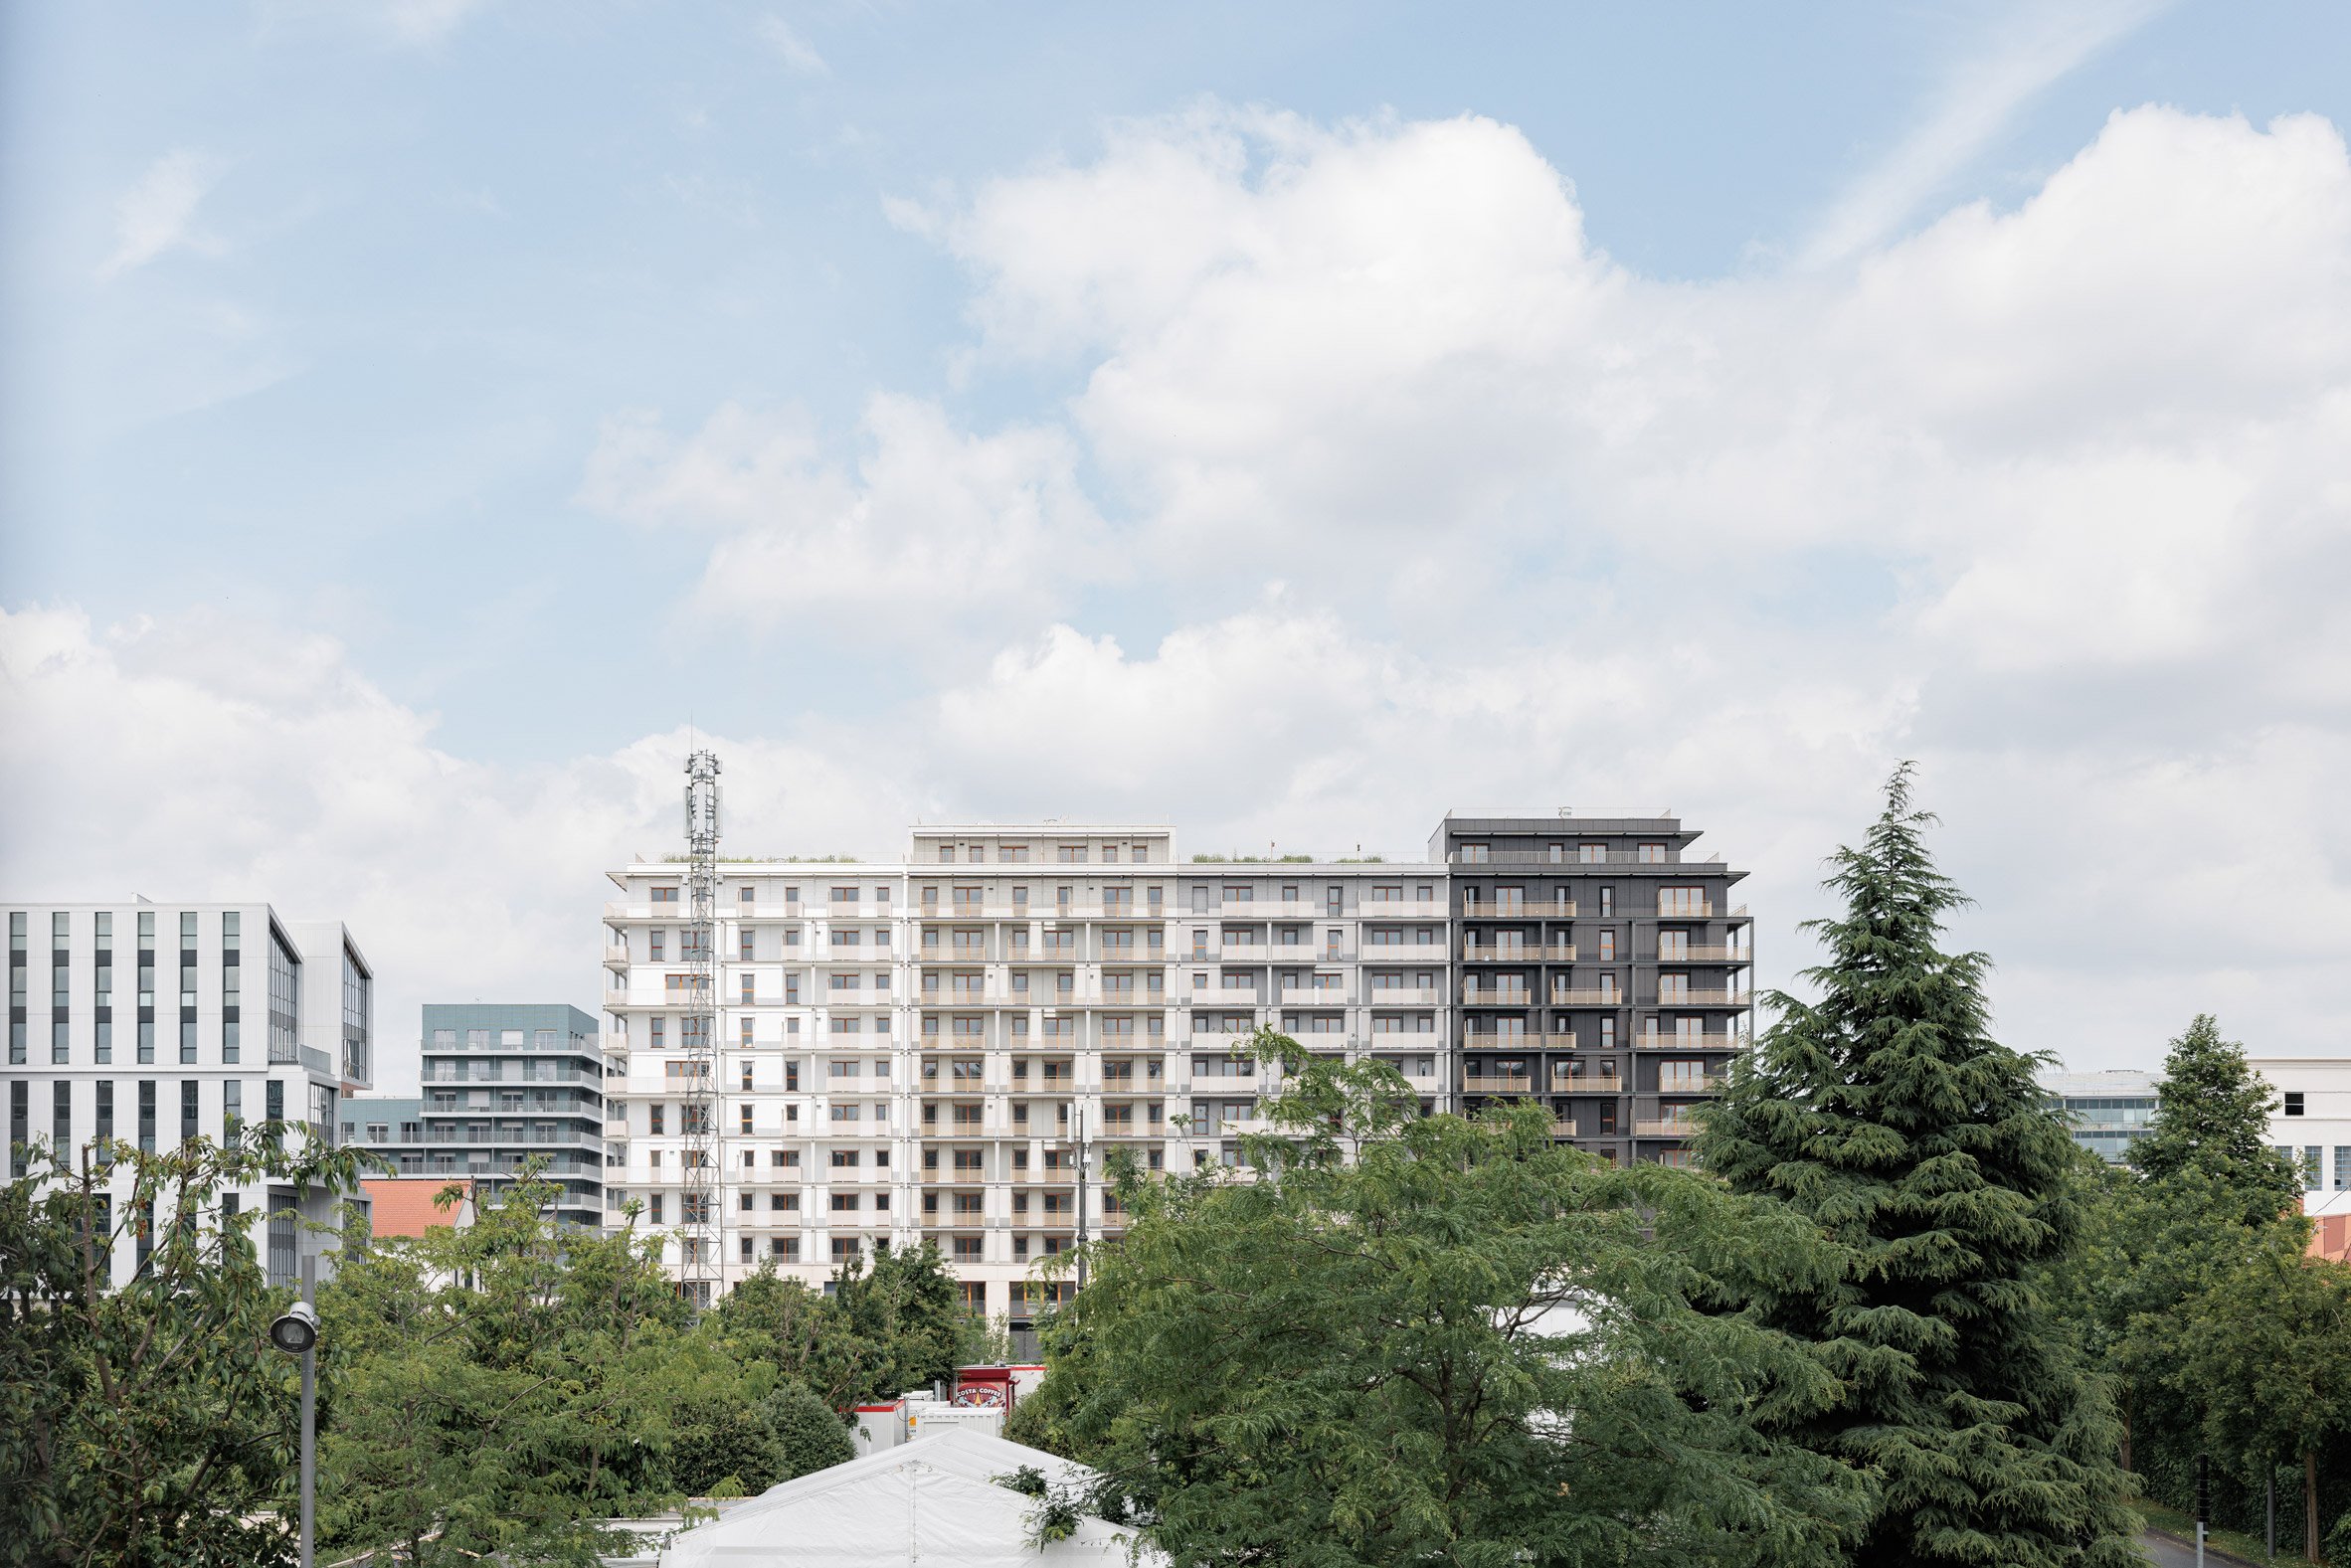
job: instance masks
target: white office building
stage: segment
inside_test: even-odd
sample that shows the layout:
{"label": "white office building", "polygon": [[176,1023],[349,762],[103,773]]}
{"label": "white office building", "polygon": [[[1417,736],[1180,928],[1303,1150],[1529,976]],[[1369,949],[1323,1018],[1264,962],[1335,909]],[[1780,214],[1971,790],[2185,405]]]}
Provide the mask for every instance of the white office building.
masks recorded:
{"label": "white office building", "polygon": [[[198,1134],[218,1140],[260,1120],[300,1124],[320,1139],[333,1139],[340,1097],[369,1087],[372,1076],[372,971],[339,922],[289,922],[262,903],[159,903],[131,900],[114,903],[8,903],[10,1006],[7,1061],[0,1082],[7,1113],[11,1178],[27,1173],[26,1148],[43,1141],[72,1151],[78,1165],[92,1137],[112,1137],[151,1150]],[[339,1238],[309,1230],[300,1222],[333,1223],[335,1197],[266,1181],[222,1195],[224,1203],[271,1216],[255,1234],[275,1283],[296,1281],[301,1255],[331,1255]],[[143,1261],[144,1242],[134,1238],[113,1259],[113,1280],[126,1281]],[[130,1178],[122,1171],[111,1178],[116,1203],[129,1201]]]}
{"label": "white office building", "polygon": [[2293,1161],[2300,1173],[2307,1213],[2340,1212],[2351,1199],[2351,1058],[2250,1058],[2250,1064],[2276,1093],[2269,1124],[2271,1144]]}

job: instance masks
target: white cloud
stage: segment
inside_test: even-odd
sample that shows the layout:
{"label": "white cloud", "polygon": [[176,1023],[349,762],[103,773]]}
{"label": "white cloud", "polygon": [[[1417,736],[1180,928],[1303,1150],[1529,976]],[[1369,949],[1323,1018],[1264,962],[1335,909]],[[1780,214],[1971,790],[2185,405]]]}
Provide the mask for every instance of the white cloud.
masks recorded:
{"label": "white cloud", "polygon": [[812,44],[780,16],[771,13],[762,16],[755,26],[760,39],[792,73],[805,77],[815,77],[828,74],[827,64]]}
{"label": "white cloud", "polygon": [[1843,261],[1888,237],[2003,131],[2027,102],[2164,9],[2172,0],[2039,0],[2036,4],[2011,7],[1987,48],[1965,61],[1944,86],[1923,120],[1836,199],[1798,255],[1802,264],[1817,266]]}
{"label": "white cloud", "polygon": [[196,211],[226,167],[218,158],[197,149],[180,148],[160,156],[117,201],[115,213],[116,248],[100,265],[96,274],[103,280],[137,268],[170,252],[183,249],[207,256],[221,254],[220,240],[195,229]]}
{"label": "white cloud", "polygon": [[[435,745],[432,718],[399,705],[358,675],[335,642],[207,614],[99,630],[70,608],[0,612],[0,785],[14,822],[42,824],[0,845],[0,880],[20,898],[267,899],[296,918],[342,918],[378,973],[379,1060],[413,1079],[418,1006],[427,1000],[568,1001],[594,1010],[601,994],[596,912],[610,892],[604,870],[674,848],[685,734],[650,735],[616,751],[541,769],[499,769],[453,756]],[[888,770],[843,769],[835,747],[703,735],[724,758],[731,834],[750,852],[892,852],[915,803]]]}
{"label": "white cloud", "polygon": [[1075,479],[1075,442],[1055,428],[1028,428],[976,436],[956,430],[936,404],[879,396],[869,404],[860,430],[862,453],[852,471],[825,463],[801,419],[723,406],[691,437],[677,438],[650,415],[609,422],[589,462],[579,499],[593,509],[646,523],[696,526],[719,531],[700,592],[703,604],[757,624],[814,617],[829,623],[870,627],[880,606],[902,618],[897,635],[914,643],[946,639],[968,626],[1031,625],[1066,602],[1073,584],[1113,573],[1100,521]]}
{"label": "white cloud", "polygon": [[483,8],[487,0],[381,0],[384,23],[396,38],[409,44],[432,44],[450,36],[472,14]]}

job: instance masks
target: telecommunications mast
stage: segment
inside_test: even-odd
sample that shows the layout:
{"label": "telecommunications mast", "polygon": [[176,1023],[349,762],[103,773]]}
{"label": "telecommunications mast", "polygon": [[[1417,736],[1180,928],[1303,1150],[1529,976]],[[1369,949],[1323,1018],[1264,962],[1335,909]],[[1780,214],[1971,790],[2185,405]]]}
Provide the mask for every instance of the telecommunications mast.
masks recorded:
{"label": "telecommunications mast", "polygon": [[718,1018],[716,937],[717,855],[720,827],[719,761],[710,751],[695,751],[686,764],[685,819],[688,855],[688,921],[681,944],[688,968],[688,1010],[679,1022],[686,1077],[681,1121],[684,1138],[679,1280],[681,1295],[698,1309],[712,1305],[722,1264],[718,1185],[723,1152],[716,1095]]}

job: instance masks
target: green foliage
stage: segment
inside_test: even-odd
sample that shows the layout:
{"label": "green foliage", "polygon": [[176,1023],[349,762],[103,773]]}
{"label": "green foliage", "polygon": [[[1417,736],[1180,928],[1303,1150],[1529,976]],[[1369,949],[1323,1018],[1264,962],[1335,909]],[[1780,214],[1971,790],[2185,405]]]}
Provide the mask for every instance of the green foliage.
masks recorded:
{"label": "green foliage", "polygon": [[1047,1327],[1048,1377],[1014,1412],[1013,1432],[1104,1470],[1108,1483],[1089,1497],[1047,1500],[1141,1522],[1176,1563],[1394,1564],[1838,1564],[1838,1539],[1861,1520],[1867,1487],[1842,1467],[1757,1433],[1756,1416],[1800,1417],[1834,1397],[1834,1384],[1798,1345],[1741,1319],[1703,1312],[1698,1304],[1762,1259],[1790,1278],[1818,1270],[1811,1228],[1690,1172],[1651,1165],[1619,1170],[1554,1143],[1538,1109],[1480,1121],[1418,1116],[1414,1092],[1382,1064],[1339,1065],[1268,1034],[1255,1047],[1287,1077],[1265,1114],[1281,1132],[1247,1140],[1251,1170],[1150,1178],[1128,1166],[1119,1187],[1135,1218],[1120,1246],[1096,1249],[1091,1284]]}
{"label": "green foliage", "polygon": [[1764,1428],[1872,1477],[1880,1494],[1858,1561],[1998,1568],[2120,1568],[2137,1562],[2115,1423],[2101,1382],[2084,1370],[2044,1296],[2047,1268],[2068,1256],[2080,1228],[2073,1142],[2033,1080],[2037,1060],[1992,1040],[1982,986],[1987,958],[1939,951],[1943,917],[1965,900],[1928,857],[1905,764],[1888,784],[1886,807],[1859,847],[1839,850],[1828,884],[1846,903],[1841,916],[1813,923],[1828,959],[1805,974],[1822,992],[1818,1003],[1773,996],[1780,1017],[1705,1119],[1698,1157],[1737,1192],[1768,1199],[1821,1228],[1839,1256],[1831,1275],[1766,1279],[1740,1296],[1746,1320],[1806,1341],[1845,1389],[1833,1407],[1766,1416]]}
{"label": "green foliage", "polygon": [[2156,1499],[2186,1505],[2194,1457],[2205,1452],[2214,1459],[2214,1517],[2250,1528],[2261,1527],[2265,1482],[2278,1484],[2281,1527],[2309,1547],[2351,1499],[2341,1478],[2351,1446],[2351,1337],[2342,1318],[2349,1270],[2304,1258],[2308,1229],[2290,1201],[2299,1184],[2289,1163],[2266,1145],[2268,1091],[2209,1016],[2201,1016],[2171,1045],[2155,1127],[2133,1151],[2133,1169],[2084,1172],[2085,1245],[2055,1274],[2055,1295],[2080,1344],[2111,1372],[2120,1395],[2129,1464]]}
{"label": "green foliage", "polygon": [[[33,1564],[289,1563],[292,1535],[277,1511],[289,1504],[296,1468],[298,1361],[268,1344],[267,1325],[291,1298],[269,1287],[249,1234],[259,1210],[222,1216],[219,1194],[266,1180],[338,1192],[356,1181],[355,1155],[315,1146],[259,1124],[225,1146],[200,1138],[152,1154],[110,1139],[87,1146],[78,1167],[43,1141],[28,1149],[28,1171],[0,1194],[0,1562]],[[154,1247],[144,1267],[123,1289],[109,1289],[109,1260],[131,1254],[144,1230]],[[123,1203],[108,1198],[127,1179]]]}
{"label": "green foliage", "polygon": [[894,1251],[886,1242],[877,1245],[870,1271],[861,1256],[845,1260],[835,1274],[831,1299],[852,1364],[847,1404],[881,1400],[952,1378],[968,1330],[958,1289],[935,1242],[926,1240],[919,1248]]}
{"label": "green foliage", "polygon": [[770,1395],[764,1407],[765,1419],[779,1446],[784,1463],[782,1479],[794,1479],[855,1458],[854,1442],[844,1418],[801,1382],[785,1382]]}
{"label": "green foliage", "polygon": [[467,1563],[494,1552],[513,1562],[589,1563],[610,1537],[596,1522],[675,1493],[670,1457],[681,1446],[695,1460],[695,1412],[726,1395],[739,1375],[718,1349],[689,1330],[675,1293],[643,1239],[557,1227],[541,1212],[555,1192],[532,1174],[479,1202],[470,1228],[433,1227],[422,1239],[380,1241],[321,1292],[322,1339],[333,1396],[320,1448],[321,1540],[339,1550],[397,1547],[421,1566]]}
{"label": "green foliage", "polygon": [[2223,1040],[2213,1016],[2200,1013],[2182,1036],[2171,1042],[2150,1132],[2131,1149],[2131,1165],[2150,1178],[2162,1180],[2194,1168],[2243,1197],[2245,1223],[2260,1225],[2293,1208],[2302,1186],[2289,1160],[2267,1143],[2267,1116],[2273,1097],[2267,1085],[2250,1068],[2241,1045]]}

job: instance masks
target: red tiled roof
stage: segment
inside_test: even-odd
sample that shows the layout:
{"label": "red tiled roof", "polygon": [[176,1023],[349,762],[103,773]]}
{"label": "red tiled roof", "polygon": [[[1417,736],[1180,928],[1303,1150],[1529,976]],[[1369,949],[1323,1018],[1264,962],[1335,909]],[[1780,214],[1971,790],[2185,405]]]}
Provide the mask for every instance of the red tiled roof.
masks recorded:
{"label": "red tiled roof", "polygon": [[367,1177],[361,1182],[371,1204],[370,1229],[375,1236],[421,1237],[428,1227],[453,1225],[462,1205],[439,1206],[435,1201],[444,1190],[454,1187],[469,1201],[473,1186],[468,1178],[433,1177]]}

